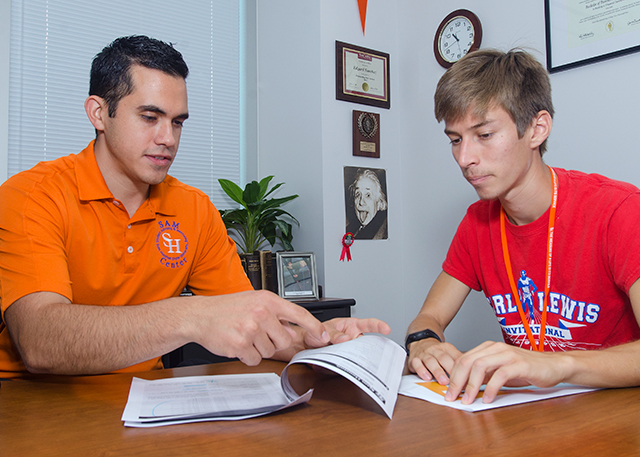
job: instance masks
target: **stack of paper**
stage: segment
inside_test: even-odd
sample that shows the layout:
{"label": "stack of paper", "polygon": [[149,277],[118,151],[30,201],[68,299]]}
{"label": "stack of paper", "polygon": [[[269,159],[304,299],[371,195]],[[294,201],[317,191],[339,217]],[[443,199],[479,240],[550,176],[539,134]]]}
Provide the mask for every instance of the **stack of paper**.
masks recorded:
{"label": "stack of paper", "polygon": [[239,420],[263,415],[309,401],[312,395],[312,389],[301,396],[296,393],[290,384],[287,374],[290,366],[295,363],[307,363],[323,367],[345,377],[358,386],[379,404],[391,419],[396,401],[406,352],[393,341],[378,335],[366,335],[354,340],[321,348],[299,352],[284,369],[281,377],[273,373],[225,375],[174,378],[153,380],[133,379],[128,400],[122,418],[126,426],[137,427],[150,427],[191,422],[217,420]]}

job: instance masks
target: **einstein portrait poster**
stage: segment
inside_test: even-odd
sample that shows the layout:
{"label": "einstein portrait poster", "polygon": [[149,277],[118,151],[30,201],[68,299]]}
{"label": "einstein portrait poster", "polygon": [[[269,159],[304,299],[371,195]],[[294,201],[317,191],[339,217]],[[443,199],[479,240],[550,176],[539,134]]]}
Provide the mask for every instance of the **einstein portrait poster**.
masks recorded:
{"label": "einstein portrait poster", "polygon": [[387,216],[388,206],[386,178],[386,171],[382,169],[359,167],[344,167],[344,183],[346,218],[346,232],[353,233],[356,240],[379,240],[388,238],[388,220]]}

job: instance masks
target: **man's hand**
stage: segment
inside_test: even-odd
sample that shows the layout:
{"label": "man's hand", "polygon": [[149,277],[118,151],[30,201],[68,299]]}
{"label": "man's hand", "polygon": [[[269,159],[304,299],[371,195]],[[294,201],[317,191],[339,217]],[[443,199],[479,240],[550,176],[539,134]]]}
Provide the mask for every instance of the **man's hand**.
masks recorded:
{"label": "man's hand", "polygon": [[409,356],[408,367],[410,371],[415,373],[421,378],[428,381],[435,380],[442,385],[447,385],[449,381],[448,373],[452,372],[455,363],[462,354],[459,350],[452,345],[445,342],[441,343],[434,338],[430,338],[414,342],[409,345],[410,352]]}
{"label": "man's hand", "polygon": [[[471,288],[443,271],[439,275],[432,286],[418,315],[409,326],[408,333],[412,333],[426,329],[433,331],[442,337],[444,330],[460,309],[464,301],[470,292]],[[409,352],[408,369],[424,380],[430,380],[434,379],[442,385],[447,385],[451,371],[455,362],[460,357],[461,352],[449,343],[440,343],[433,337],[409,343]]]}
{"label": "man's hand", "polygon": [[247,365],[256,365],[264,358],[270,358],[278,351],[284,351],[300,344],[298,333],[290,327],[289,322],[302,328],[309,337],[323,345],[330,343],[330,335],[326,328],[305,309],[266,291],[249,291],[235,294],[216,297],[197,297],[200,299],[214,301],[219,303],[205,303],[194,316],[195,321],[191,323],[202,333],[196,341],[212,352],[219,355],[238,358]]}
{"label": "man's hand", "polygon": [[453,401],[464,391],[461,401],[464,404],[471,404],[476,398],[482,385],[486,383],[483,398],[483,403],[491,403],[496,397],[500,389],[504,386],[517,387],[529,385],[534,385],[540,387],[551,387],[565,380],[567,375],[566,371],[571,365],[569,356],[562,353],[543,353],[527,350],[502,343],[488,341],[462,355],[456,360],[450,373],[449,386],[444,400]]}
{"label": "man's hand", "polygon": [[[353,318],[335,318],[323,323],[330,337],[328,344],[335,344],[351,340],[359,337],[366,333],[377,333],[387,335],[391,332],[389,325],[382,321],[374,318],[361,319]],[[315,348],[327,345],[327,343],[320,341],[306,331],[304,338],[305,347],[310,348]]]}

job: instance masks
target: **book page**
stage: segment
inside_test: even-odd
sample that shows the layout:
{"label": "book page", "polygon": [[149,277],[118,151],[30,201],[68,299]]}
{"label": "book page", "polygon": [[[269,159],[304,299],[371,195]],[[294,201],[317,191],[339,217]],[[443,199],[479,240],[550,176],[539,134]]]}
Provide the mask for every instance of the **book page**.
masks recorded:
{"label": "book page", "polygon": [[282,373],[283,388],[287,395],[296,395],[288,382],[287,370],[290,365],[296,363],[306,363],[322,367],[332,371],[348,379],[359,387],[378,403],[388,416],[392,418],[402,374],[406,354],[405,350],[391,340],[379,335],[366,335],[350,341],[320,348],[302,351],[294,356],[289,364]]}

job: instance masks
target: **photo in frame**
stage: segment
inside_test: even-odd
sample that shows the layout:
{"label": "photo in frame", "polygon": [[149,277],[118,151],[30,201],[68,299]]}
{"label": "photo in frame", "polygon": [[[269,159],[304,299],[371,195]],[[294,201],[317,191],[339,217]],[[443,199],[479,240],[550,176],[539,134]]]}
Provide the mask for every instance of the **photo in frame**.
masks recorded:
{"label": "photo in frame", "polygon": [[352,233],[355,240],[388,240],[388,199],[386,175],[386,170],[382,169],[363,167],[354,167],[344,166],[344,175],[345,213],[346,218],[345,233]]}
{"label": "photo in frame", "polygon": [[281,298],[292,300],[297,300],[306,299],[315,300],[319,299],[319,290],[317,280],[317,272],[315,256],[314,252],[305,252],[285,251],[276,253],[276,263],[278,283],[278,292]]}
{"label": "photo in frame", "polygon": [[390,109],[389,54],[341,42],[336,40],[336,99],[346,101]]}
{"label": "photo in frame", "polygon": [[640,4],[637,0],[595,1],[573,0],[545,0],[546,49],[547,69],[551,73],[584,65],[640,51]]}

